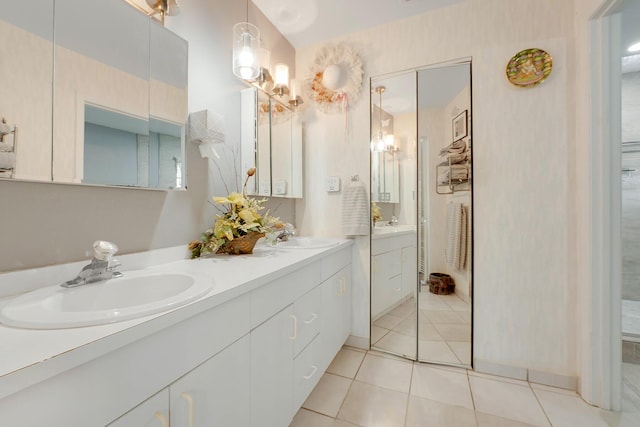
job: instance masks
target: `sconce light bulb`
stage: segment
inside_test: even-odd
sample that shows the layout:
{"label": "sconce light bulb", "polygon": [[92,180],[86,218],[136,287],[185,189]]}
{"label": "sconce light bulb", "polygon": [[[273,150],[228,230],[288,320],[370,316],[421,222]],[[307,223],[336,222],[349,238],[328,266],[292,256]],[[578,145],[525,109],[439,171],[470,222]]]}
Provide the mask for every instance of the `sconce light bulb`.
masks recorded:
{"label": "sconce light bulb", "polygon": [[637,42],[630,46],[628,49],[629,52],[640,52],[640,42]]}

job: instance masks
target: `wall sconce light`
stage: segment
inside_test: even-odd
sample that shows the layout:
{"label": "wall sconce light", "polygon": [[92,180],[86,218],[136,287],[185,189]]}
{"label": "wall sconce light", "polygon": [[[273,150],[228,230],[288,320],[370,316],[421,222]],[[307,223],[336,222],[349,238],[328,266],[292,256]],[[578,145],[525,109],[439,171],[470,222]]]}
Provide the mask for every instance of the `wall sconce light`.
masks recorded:
{"label": "wall sconce light", "polygon": [[287,65],[283,63],[277,63],[275,66],[275,75],[273,93],[280,97],[286,94],[289,94],[289,70]]}
{"label": "wall sconce light", "polygon": [[176,0],[146,0],[147,5],[153,10],[149,13],[146,14],[149,16],[160,15],[160,20],[164,25],[164,20],[165,16],[174,16],[180,14],[180,8]]}
{"label": "wall sconce light", "polygon": [[291,79],[291,86],[289,104],[295,108],[299,106],[304,103],[304,102],[300,95],[301,91],[301,81],[298,79]]}
{"label": "wall sconce light", "polygon": [[260,74],[259,60],[258,53],[260,45],[259,36],[260,38],[260,31],[256,26],[247,22],[241,22],[234,25],[233,30],[233,73],[238,77],[245,80],[256,79]]}

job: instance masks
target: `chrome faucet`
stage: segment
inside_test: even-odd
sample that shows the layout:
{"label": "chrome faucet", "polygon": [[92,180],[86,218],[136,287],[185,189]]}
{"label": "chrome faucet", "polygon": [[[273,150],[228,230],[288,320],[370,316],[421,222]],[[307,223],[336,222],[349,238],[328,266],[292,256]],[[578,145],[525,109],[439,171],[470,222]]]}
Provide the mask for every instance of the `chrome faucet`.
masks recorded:
{"label": "chrome faucet", "polygon": [[94,257],[89,264],[83,267],[79,274],[73,279],[60,285],[67,288],[79,286],[108,279],[121,277],[124,275],[120,272],[114,270],[121,265],[117,260],[112,258],[114,254],[118,251],[118,247],[112,243],[104,241],[97,241],[93,243]]}
{"label": "chrome faucet", "polygon": [[282,241],[288,241],[289,237],[293,237],[297,234],[293,225],[289,223],[286,223],[284,229],[281,233],[276,236],[275,241],[275,242]]}
{"label": "chrome faucet", "polygon": [[393,215],[391,219],[388,223],[388,225],[393,226],[397,226],[398,224],[398,219],[394,216]]}

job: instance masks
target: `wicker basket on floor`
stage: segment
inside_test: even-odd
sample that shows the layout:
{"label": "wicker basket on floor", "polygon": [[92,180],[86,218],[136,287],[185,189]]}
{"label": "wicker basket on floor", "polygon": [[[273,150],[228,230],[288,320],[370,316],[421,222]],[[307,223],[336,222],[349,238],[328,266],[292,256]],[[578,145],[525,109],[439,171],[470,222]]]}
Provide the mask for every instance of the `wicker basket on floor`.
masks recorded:
{"label": "wicker basket on floor", "polygon": [[434,294],[443,295],[447,295],[453,293],[455,288],[455,284],[453,280],[449,275],[441,273],[431,273],[429,276],[429,291]]}

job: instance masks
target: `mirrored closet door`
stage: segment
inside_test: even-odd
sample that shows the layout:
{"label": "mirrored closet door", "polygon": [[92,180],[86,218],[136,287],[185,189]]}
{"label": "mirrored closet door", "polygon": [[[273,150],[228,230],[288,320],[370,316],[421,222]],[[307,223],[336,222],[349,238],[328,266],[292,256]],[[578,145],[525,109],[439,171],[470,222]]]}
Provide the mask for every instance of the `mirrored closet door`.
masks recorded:
{"label": "mirrored closet door", "polygon": [[471,63],[463,61],[371,78],[371,192],[373,225],[371,236],[371,348],[424,362],[469,366],[472,362],[472,238]]}

